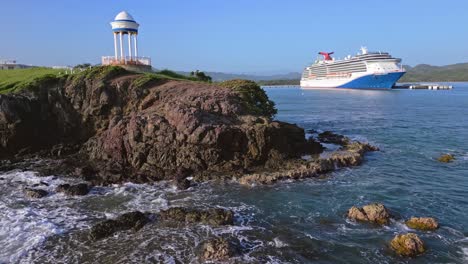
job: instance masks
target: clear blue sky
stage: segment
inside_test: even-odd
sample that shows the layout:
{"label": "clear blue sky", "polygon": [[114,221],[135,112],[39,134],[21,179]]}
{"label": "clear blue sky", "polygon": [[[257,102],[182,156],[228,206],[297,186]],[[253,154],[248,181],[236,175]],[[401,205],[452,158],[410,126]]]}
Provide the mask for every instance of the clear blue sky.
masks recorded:
{"label": "clear blue sky", "polygon": [[101,55],[113,55],[113,38],[109,23],[119,11],[126,10],[140,23],[139,54],[152,57],[153,67],[180,70],[191,70],[196,69],[212,71],[254,73],[300,72],[305,65],[315,59],[317,51],[335,51],[337,57],[355,54],[362,44],[373,50],[389,51],[395,56],[403,58],[404,64],[415,65],[421,63],[442,65],[468,61],[468,0],[334,0],[324,1],[302,0],[150,0],[146,1],[126,0],[39,0],[0,0],[1,21],[3,25],[0,40],[0,58],[16,59],[21,63],[40,65],[72,65],[85,62],[99,63]]}

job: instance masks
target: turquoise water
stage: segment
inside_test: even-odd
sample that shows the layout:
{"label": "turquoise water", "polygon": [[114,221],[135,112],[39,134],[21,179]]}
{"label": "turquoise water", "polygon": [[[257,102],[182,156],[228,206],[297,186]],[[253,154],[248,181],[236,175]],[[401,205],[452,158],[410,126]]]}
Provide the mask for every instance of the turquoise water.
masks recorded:
{"label": "turquoise water", "polygon": [[[384,229],[346,223],[343,217],[345,210],[355,204],[361,205],[370,202],[382,202],[401,218],[413,216],[432,216],[440,219],[441,229],[433,233],[419,233],[427,243],[429,249],[426,254],[411,261],[415,263],[457,263],[468,262],[468,115],[468,84],[455,84],[456,88],[452,91],[406,90],[379,91],[339,90],[300,90],[296,88],[267,89],[268,94],[277,104],[279,111],[277,119],[295,123],[307,129],[331,130],[378,145],[382,151],[368,155],[363,166],[336,173],[331,179],[321,182],[295,183],[280,191],[282,198],[272,198],[271,204],[277,204],[277,210],[272,209],[278,226],[283,225],[281,218],[287,219],[288,213],[304,219],[304,223],[288,224],[292,230],[314,237],[313,241],[322,249],[339,260],[359,263],[392,262],[400,260],[387,251],[386,243],[395,233],[406,231],[399,220]],[[436,157],[445,152],[455,153],[457,160],[451,164],[444,164],[434,161]],[[318,258],[325,260],[330,257],[323,256]],[[325,218],[325,226],[319,222]]]}
{"label": "turquoise water", "polygon": [[[342,90],[301,90],[297,88],[265,88],[268,94],[276,103],[279,110],[276,119],[296,123],[305,129],[330,130],[377,145],[381,151],[368,154],[362,166],[335,171],[328,178],[282,182],[269,186],[244,187],[235,183],[217,184],[206,183],[185,191],[177,191],[167,183],[145,185],[130,184],[93,188],[91,194],[83,197],[67,197],[53,191],[56,186],[68,180],[60,177],[39,177],[33,172],[10,172],[1,174],[0,188],[0,262],[43,263],[197,263],[195,247],[202,241],[214,235],[230,234],[240,238],[243,248],[242,255],[235,260],[240,263],[468,263],[468,84],[457,83],[453,91],[405,90],[380,91]],[[223,207],[235,210],[235,226],[214,228],[199,226],[177,229],[158,226],[157,220],[137,232],[124,232],[98,242],[87,241],[85,234],[90,226],[105,218],[112,218],[124,212],[136,210],[155,212],[173,206]],[[354,205],[363,205],[372,202],[382,202],[391,210],[395,218],[388,226],[378,227],[348,221],[345,216],[347,209]],[[426,243],[428,250],[424,255],[411,259],[396,257],[387,246],[395,234],[409,231],[417,233]],[[441,228],[434,232],[417,232],[404,227],[403,220],[412,216],[430,216],[439,219]],[[49,196],[39,200],[27,200],[21,191],[23,187],[41,181],[48,183]],[[439,155],[448,152],[455,154],[456,161],[449,164],[440,163],[435,160]]]}

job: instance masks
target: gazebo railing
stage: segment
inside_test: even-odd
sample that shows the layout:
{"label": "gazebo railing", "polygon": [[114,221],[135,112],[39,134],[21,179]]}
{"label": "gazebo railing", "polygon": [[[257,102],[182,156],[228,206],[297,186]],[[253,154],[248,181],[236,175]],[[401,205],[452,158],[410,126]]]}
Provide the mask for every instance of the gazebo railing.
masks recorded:
{"label": "gazebo railing", "polygon": [[147,57],[133,57],[127,56],[123,58],[117,58],[117,59],[113,56],[103,56],[102,59],[102,65],[146,65],[151,66],[151,58]]}

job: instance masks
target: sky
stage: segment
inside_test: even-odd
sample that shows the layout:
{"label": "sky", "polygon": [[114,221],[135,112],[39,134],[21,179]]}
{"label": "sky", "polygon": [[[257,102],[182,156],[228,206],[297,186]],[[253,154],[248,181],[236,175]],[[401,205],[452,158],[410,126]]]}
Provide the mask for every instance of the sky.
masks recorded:
{"label": "sky", "polygon": [[114,54],[113,38],[110,23],[120,11],[127,10],[140,25],[138,40],[139,56],[150,56],[154,68],[189,71],[197,69],[207,71],[238,73],[269,74],[299,72],[308,64],[315,60],[319,51],[334,51],[337,58],[356,54],[362,45],[373,51],[389,51],[393,56],[403,58],[403,63],[412,66],[423,63],[435,65],[444,65],[468,61],[468,0],[332,0],[324,1],[302,0],[94,0],[0,0],[0,15],[3,26],[0,35],[0,59],[16,59],[18,63],[49,66],[58,65],[75,65],[81,63],[100,63],[101,56]]}

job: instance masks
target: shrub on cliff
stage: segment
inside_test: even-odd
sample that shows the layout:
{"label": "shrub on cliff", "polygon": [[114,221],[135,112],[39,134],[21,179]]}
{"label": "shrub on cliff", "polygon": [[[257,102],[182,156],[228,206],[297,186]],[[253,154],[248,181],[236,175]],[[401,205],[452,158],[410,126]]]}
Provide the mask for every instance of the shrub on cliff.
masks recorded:
{"label": "shrub on cliff", "polygon": [[230,80],[219,83],[219,86],[231,89],[239,93],[245,104],[247,108],[250,113],[258,115],[262,115],[272,117],[277,113],[274,102],[270,100],[263,89],[253,81],[245,80]]}

